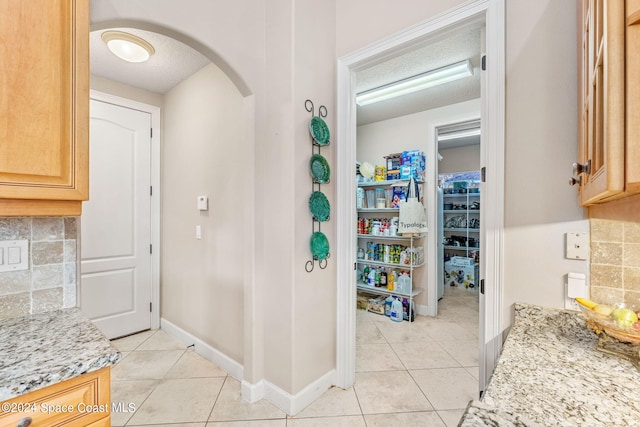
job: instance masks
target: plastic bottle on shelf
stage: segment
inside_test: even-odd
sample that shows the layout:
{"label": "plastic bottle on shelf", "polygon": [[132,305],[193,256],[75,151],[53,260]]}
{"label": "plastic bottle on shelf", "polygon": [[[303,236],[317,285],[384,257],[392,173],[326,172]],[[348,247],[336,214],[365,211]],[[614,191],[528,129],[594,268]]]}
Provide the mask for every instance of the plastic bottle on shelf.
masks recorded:
{"label": "plastic bottle on shelf", "polygon": [[413,301],[411,301],[411,306],[407,298],[403,298],[402,303],[403,319],[412,322],[414,321],[414,308]]}
{"label": "plastic bottle on shelf", "polygon": [[385,316],[390,317],[391,313],[391,306],[393,302],[396,299],[392,296],[390,296],[385,299]]}
{"label": "plastic bottle on shelf", "polygon": [[363,271],[362,282],[366,284],[368,282],[368,278],[370,269],[368,265],[364,267]]}
{"label": "plastic bottle on shelf", "polygon": [[395,274],[393,270],[392,270],[388,273],[387,278],[387,289],[391,291],[393,291],[395,288]]}
{"label": "plastic bottle on shelf", "polygon": [[391,309],[390,316],[391,320],[398,322],[401,322],[403,319],[403,309],[402,304],[400,300],[396,298],[392,303],[391,305]]}
{"label": "plastic bottle on shelf", "polygon": [[381,287],[387,287],[388,285],[388,279],[387,272],[383,269],[380,273],[380,278],[379,283]]}

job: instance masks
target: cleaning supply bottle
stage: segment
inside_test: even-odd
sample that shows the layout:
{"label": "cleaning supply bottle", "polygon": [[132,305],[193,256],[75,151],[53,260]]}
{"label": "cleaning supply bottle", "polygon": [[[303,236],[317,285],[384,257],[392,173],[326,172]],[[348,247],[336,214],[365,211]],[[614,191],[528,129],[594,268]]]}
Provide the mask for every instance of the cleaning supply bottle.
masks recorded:
{"label": "cleaning supply bottle", "polygon": [[368,281],[369,286],[375,286],[376,278],[376,270],[373,268],[371,268],[369,272]]}
{"label": "cleaning supply bottle", "polygon": [[393,270],[392,270],[388,273],[387,278],[387,289],[392,291],[394,290],[395,282],[395,274]]}
{"label": "cleaning supply bottle", "polygon": [[391,306],[390,316],[391,320],[398,322],[401,322],[403,319],[403,309],[402,304],[400,300],[396,298],[392,303]]}
{"label": "cleaning supply bottle", "polygon": [[385,316],[390,317],[391,313],[391,306],[394,300],[395,299],[391,296],[390,296],[385,299]]}
{"label": "cleaning supply bottle", "polygon": [[405,320],[412,322],[414,321],[414,307],[413,302],[412,300],[410,305],[408,298],[403,298],[402,302],[403,318]]}

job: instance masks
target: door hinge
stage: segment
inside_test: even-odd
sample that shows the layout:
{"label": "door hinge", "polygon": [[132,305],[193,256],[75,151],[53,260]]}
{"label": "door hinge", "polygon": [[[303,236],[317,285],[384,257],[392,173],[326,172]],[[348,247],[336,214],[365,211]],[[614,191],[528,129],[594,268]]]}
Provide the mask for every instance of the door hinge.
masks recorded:
{"label": "door hinge", "polygon": [[357,263],[354,263],[354,270],[357,270]]}
{"label": "door hinge", "polygon": [[481,170],[481,182],[486,182],[486,167],[482,167]]}
{"label": "door hinge", "polygon": [[153,130],[154,129],[150,128],[150,137],[153,138]]}
{"label": "door hinge", "polygon": [[483,55],[482,57],[481,64],[481,68],[483,71],[486,70],[486,55]]}
{"label": "door hinge", "polygon": [[480,293],[484,295],[485,291],[484,279],[481,279],[480,282]]}
{"label": "door hinge", "polygon": [[150,244],[150,254],[152,254],[152,244]]}
{"label": "door hinge", "polygon": [[151,301],[149,305],[150,311],[151,313],[152,311],[152,303]]}
{"label": "door hinge", "polygon": [[153,194],[153,190],[152,192],[153,189],[151,185],[150,187],[150,196],[154,195]]}

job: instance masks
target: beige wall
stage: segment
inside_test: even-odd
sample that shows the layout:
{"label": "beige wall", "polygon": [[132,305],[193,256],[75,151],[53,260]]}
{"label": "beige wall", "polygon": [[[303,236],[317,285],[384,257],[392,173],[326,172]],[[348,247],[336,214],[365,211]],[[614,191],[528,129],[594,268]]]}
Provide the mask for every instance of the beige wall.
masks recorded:
{"label": "beige wall", "polygon": [[438,164],[438,173],[448,173],[474,171],[480,170],[480,144],[446,149],[440,149],[439,152],[443,158]]}
{"label": "beige wall", "polygon": [[[292,32],[294,42],[293,73],[294,82],[293,111],[294,134],[293,142],[295,147],[293,169],[295,194],[293,198],[295,222],[294,236],[295,260],[293,267],[294,277],[289,290],[292,295],[293,356],[292,383],[290,388],[296,394],[316,379],[336,368],[336,305],[337,291],[335,283],[336,273],[336,240],[335,215],[321,225],[322,232],[326,234],[330,244],[330,256],[324,269],[320,269],[318,263],[310,274],[304,268],[307,261],[311,259],[309,243],[312,232],[312,223],[308,203],[311,192],[311,180],[309,170],[309,160],[311,156],[311,139],[308,126],[311,115],[305,108],[305,99],[314,101],[316,116],[320,106],[324,105],[327,110],[326,121],[332,133],[330,145],[321,149],[321,153],[327,160],[332,170],[331,183],[322,185],[321,190],[331,203],[331,209],[335,214],[336,145],[340,143],[335,136],[336,111],[335,98],[335,3],[313,0],[287,0],[295,10]],[[276,368],[280,371],[283,367],[280,362]],[[273,347],[273,354],[277,354],[278,349]]]}
{"label": "beige wall", "polygon": [[589,262],[564,259],[564,233],[569,232],[588,231],[589,227],[585,217],[585,210],[579,207],[575,188],[567,184],[571,165],[577,157],[577,101],[576,2],[549,0],[531,2],[524,0],[509,0],[506,4],[506,27],[507,31],[506,52],[506,148],[504,264],[505,286],[503,305],[504,327],[511,323],[512,304],[517,301],[554,307],[563,307],[565,275],[569,272],[589,273]]}
{"label": "beige wall", "polygon": [[102,92],[154,106],[162,108],[164,101],[164,95],[152,92],[113,81],[99,76],[91,75],[90,80],[90,89]]}
{"label": "beige wall", "polygon": [[[210,64],[165,94],[164,107],[162,194],[161,311],[162,317],[196,336],[240,363],[243,361],[243,301],[245,238],[244,214],[248,201],[242,190],[247,179],[245,159],[249,146],[243,138],[243,98],[232,83],[219,68]],[[197,211],[196,202],[198,195],[209,196],[209,211]],[[202,239],[196,240],[196,225],[202,228]]]}

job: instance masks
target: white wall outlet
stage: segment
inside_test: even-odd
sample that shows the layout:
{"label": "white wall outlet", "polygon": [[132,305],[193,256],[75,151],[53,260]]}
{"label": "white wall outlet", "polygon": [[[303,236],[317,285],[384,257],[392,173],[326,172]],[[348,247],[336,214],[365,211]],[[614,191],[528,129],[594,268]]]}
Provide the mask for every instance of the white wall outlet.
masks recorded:
{"label": "white wall outlet", "polygon": [[7,241],[0,241],[0,246],[2,253],[2,257],[0,257],[0,272],[7,271],[25,270],[29,268],[28,244],[29,240],[11,240]]}
{"label": "white wall outlet", "polygon": [[584,260],[588,260],[590,251],[589,246],[589,233],[566,233],[566,258],[571,259]]}
{"label": "white wall outlet", "polygon": [[578,303],[573,298],[565,297],[565,309],[580,311],[580,308]]}

